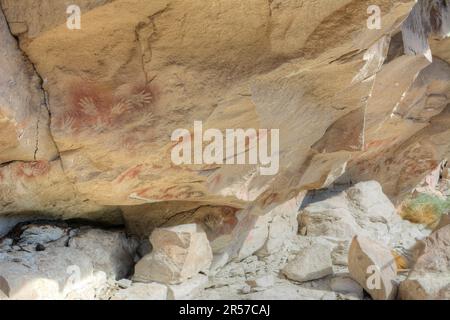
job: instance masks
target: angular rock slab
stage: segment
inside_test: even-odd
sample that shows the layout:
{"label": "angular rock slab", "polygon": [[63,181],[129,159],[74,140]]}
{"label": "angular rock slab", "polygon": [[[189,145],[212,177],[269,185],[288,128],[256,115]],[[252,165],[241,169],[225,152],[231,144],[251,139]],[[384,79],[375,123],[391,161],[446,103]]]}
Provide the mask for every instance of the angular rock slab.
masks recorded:
{"label": "angular rock slab", "polygon": [[330,248],[318,244],[317,244],[305,249],[301,252],[283,268],[282,272],[290,279],[295,281],[302,282],[318,279],[322,278],[333,273],[331,254]]}
{"label": "angular rock slab", "polygon": [[406,300],[444,299],[450,299],[450,225],[447,225],[434,232],[431,236],[424,240],[422,254],[418,259],[407,279],[400,284],[399,293],[400,298]]}
{"label": "angular rock slab", "polygon": [[140,281],[155,281],[170,284],[175,284],[180,283],[192,277],[201,271],[207,272],[212,262],[212,251],[208,240],[206,234],[200,226],[196,224],[188,224],[174,227],[155,229],[150,237],[150,241],[153,246],[153,251],[149,254],[145,256],[136,264],[134,278]]}
{"label": "angular rock slab", "polygon": [[16,40],[10,33],[8,25],[1,9],[0,11],[0,53],[0,163],[18,160],[26,161],[45,160],[50,160],[57,157],[57,151],[49,130],[49,116],[44,95],[38,75],[30,62],[23,54],[17,44]]}
{"label": "angular rock slab", "polygon": [[391,300],[396,297],[397,289],[394,281],[397,273],[397,267],[393,256],[390,249],[368,238],[361,236],[355,236],[352,241],[349,252],[348,259],[348,266],[351,278],[358,282],[371,296],[375,300]]}

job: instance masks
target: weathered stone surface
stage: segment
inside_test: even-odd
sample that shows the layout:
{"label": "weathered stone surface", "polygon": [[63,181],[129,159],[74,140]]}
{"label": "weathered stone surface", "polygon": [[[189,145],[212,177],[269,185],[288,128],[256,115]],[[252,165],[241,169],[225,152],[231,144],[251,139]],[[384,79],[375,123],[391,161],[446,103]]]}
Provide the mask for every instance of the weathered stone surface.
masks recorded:
{"label": "weathered stone surface", "polygon": [[382,245],[371,239],[360,236],[354,236],[349,252],[348,265],[350,276],[362,286],[371,296],[374,300],[391,300],[395,298],[397,293],[397,288],[395,283],[395,279],[397,271],[395,260],[390,249]]}
{"label": "weathered stone surface", "polygon": [[25,300],[42,299],[58,299],[62,296],[59,295],[59,285],[57,281],[37,275],[32,275],[25,266],[14,263],[1,263],[0,290],[5,297],[9,299],[21,299]]}
{"label": "weathered stone surface", "polygon": [[[267,214],[262,216],[258,217],[253,227],[249,232],[239,251],[238,259],[241,260],[251,255],[257,251],[263,248],[268,241],[270,224],[275,220],[270,214]],[[282,238],[283,238],[285,234],[277,234]]]}
{"label": "weathered stone surface", "polygon": [[15,39],[10,34],[7,23],[2,11],[0,9],[0,41],[2,45],[0,52],[0,131],[1,135],[0,142],[0,163],[18,160],[26,161],[51,160],[58,156],[49,128],[49,116],[43,91],[40,87],[40,80],[32,65],[20,50]]}
{"label": "weathered stone surface", "polygon": [[[268,228],[267,240],[262,248],[258,252],[259,255],[264,255],[273,253],[280,249],[283,245],[297,234],[298,230],[297,215],[298,217],[298,207],[304,195],[300,195],[285,203],[274,208],[267,214],[270,219],[267,224]],[[244,250],[246,244],[244,241]]]}
{"label": "weathered stone surface", "polygon": [[53,242],[68,236],[69,230],[68,228],[62,228],[57,226],[51,225],[27,225],[23,230],[20,236],[20,240],[17,244],[20,246],[33,245],[40,244],[44,245],[49,242]]}
{"label": "weathered stone surface", "polygon": [[238,209],[228,206],[214,206],[206,205],[196,202],[164,202],[147,205],[122,207],[123,215],[127,228],[128,232],[144,237],[148,237],[156,227],[171,227],[183,224],[197,223],[203,228],[207,235],[209,241],[214,252],[220,252],[233,240],[236,227],[239,221],[238,213]]}
{"label": "weathered stone surface", "polygon": [[440,221],[437,227],[436,226],[436,230],[438,230],[448,225],[450,225],[450,214],[443,214],[441,217]]}
{"label": "weathered stone surface", "polygon": [[121,288],[123,289],[127,289],[127,288],[131,287],[131,286],[133,282],[131,280],[127,279],[121,279],[117,281],[116,280],[117,285]]}
{"label": "weathered stone surface", "polygon": [[[66,2],[48,0],[0,1],[0,215],[63,218],[81,218],[127,224],[129,232],[146,237],[156,228],[195,223],[203,228],[212,250],[223,263],[236,257],[241,261],[257,251],[259,257],[269,257],[284,248],[297,231],[295,200],[299,192],[330,187],[335,182],[352,183],[377,179],[388,197],[396,204],[444,160],[450,158],[450,70],[449,41],[441,39],[449,35],[450,6],[439,0],[330,0],[316,1],[218,0],[213,2],[172,0],[80,0],[82,30],[69,30],[66,25]],[[304,208],[316,212],[315,216],[302,212],[300,233],[310,236],[326,236],[331,244],[333,262],[341,262],[353,235],[364,235],[395,247],[409,248],[424,232],[398,219],[377,185],[368,185],[347,191],[338,199]],[[171,150],[180,143],[169,139],[176,128],[186,128],[191,134],[194,120],[202,121],[203,129],[280,129],[280,142],[271,152],[279,151],[279,167],[273,175],[265,176],[258,164],[231,165],[203,163],[176,165],[171,161]],[[106,261],[98,261],[107,272],[124,276],[124,268],[109,263],[116,260],[131,261],[128,255],[80,244],[89,253],[101,252]],[[23,245],[45,245],[66,240],[67,235],[48,234],[49,238],[35,238],[31,228],[28,243],[24,235]],[[369,5],[378,5],[382,13],[381,28],[367,28]],[[156,250],[148,256],[167,265],[166,254]],[[250,145],[241,154],[249,154],[256,149]],[[7,232],[8,227],[0,227],[0,233]],[[172,270],[181,269],[178,261]]]}
{"label": "weathered stone surface", "polygon": [[0,213],[24,213],[31,212],[64,217],[79,215],[88,212],[104,211],[98,216],[108,212],[96,204],[83,202],[72,185],[64,175],[61,169],[61,162],[57,159],[59,155],[51,134],[49,126],[50,120],[46,96],[41,86],[42,81],[28,58],[18,47],[16,40],[11,35],[2,10],[0,10],[0,40],[2,44],[0,52],[0,164],[13,162],[2,166],[0,170]]}
{"label": "weathered stone surface", "polygon": [[406,300],[415,299],[419,300],[432,299],[450,299],[450,225],[446,225],[435,232],[423,241],[423,246],[421,254],[413,268],[409,274],[407,279],[400,284],[399,293],[399,297]]}
{"label": "weathered stone surface", "polygon": [[273,274],[269,274],[264,276],[263,276],[255,278],[256,279],[247,280],[246,283],[247,284],[253,289],[259,290],[264,289],[262,290],[272,287],[275,283],[275,279]]}
{"label": "weathered stone surface", "polygon": [[402,29],[403,33],[403,37],[405,44],[405,52],[408,54],[420,54],[427,53],[431,59],[431,54],[428,39],[432,36],[440,38],[448,37],[450,30],[450,10],[447,5],[447,3],[437,0],[431,0],[427,1],[419,1],[404,24]]}
{"label": "weathered stone surface", "polygon": [[282,271],[289,279],[300,282],[303,282],[321,278],[333,273],[331,256],[331,252],[328,247],[320,245],[314,245],[301,252],[291,261],[284,267]]}
{"label": "weathered stone surface", "polygon": [[76,249],[52,247],[38,253],[16,252],[7,255],[6,260],[0,261],[0,276],[2,285],[1,290],[11,299],[62,299],[71,291],[83,284],[83,280],[93,277],[93,269],[91,260],[84,254]]}
{"label": "weathered stone surface", "polygon": [[364,294],[363,292],[363,288],[355,281],[349,277],[336,277],[330,280],[330,286],[333,291],[347,295],[353,296],[358,299],[362,299]]}
{"label": "weathered stone surface", "polygon": [[430,233],[422,227],[401,219],[393,205],[383,192],[379,183],[375,181],[368,181],[359,183],[341,192],[323,194],[329,198],[322,200],[322,195],[318,194],[316,203],[313,197],[298,216],[301,233],[305,235],[319,237],[330,237],[336,239],[336,259],[345,255],[351,240],[356,235],[361,235],[373,239],[391,247],[409,249],[415,245],[417,239],[423,238]]}
{"label": "weathered stone surface", "polygon": [[208,277],[204,275],[198,274],[192,278],[180,284],[176,285],[168,285],[168,300],[190,300],[194,299],[199,292],[208,284]]}
{"label": "weathered stone surface", "polygon": [[167,287],[164,285],[156,283],[133,283],[129,288],[123,289],[116,292],[110,300],[167,300]]}
{"label": "weathered stone surface", "polygon": [[24,222],[18,224],[0,240],[0,290],[9,299],[104,299],[108,298],[112,279],[131,272],[136,248],[136,240],[127,238],[120,230],[108,231],[86,227],[75,227],[63,222],[39,220],[32,223]]}
{"label": "weathered stone surface", "polygon": [[337,300],[337,296],[336,293],[330,291],[304,288],[286,282],[282,282],[277,284],[273,287],[266,290],[248,294],[245,298],[247,300],[310,300]]}
{"label": "weathered stone surface", "polygon": [[149,254],[145,256],[136,264],[135,268],[134,279],[141,281],[154,281],[173,284],[179,283],[192,277],[201,271],[207,272],[211,264],[212,258],[212,251],[205,233],[199,225],[193,224],[189,224],[168,228],[162,228],[154,230],[150,238],[154,250]]}
{"label": "weathered stone surface", "polygon": [[[413,0],[391,1],[379,0],[372,3],[383,8],[383,24],[379,31],[359,27],[367,21],[367,4],[360,1],[306,2],[302,7],[290,2],[254,0],[245,3],[224,1],[218,6],[172,0],[154,1],[150,4],[135,0],[103,1],[86,0],[79,3],[82,13],[82,30],[72,31],[66,28],[63,4],[46,1],[23,5],[14,1],[2,0],[2,7],[10,22],[12,32],[19,36],[21,47],[27,54],[44,80],[44,88],[48,91],[52,133],[60,154],[65,173],[82,196],[102,205],[137,205],[145,203],[176,200],[199,201],[239,208],[255,201],[262,207],[288,200],[301,189],[321,188],[328,185],[345,171],[352,152],[362,150],[364,111],[372,94],[373,85],[387,55],[392,33],[406,17],[414,4]],[[280,170],[275,177],[261,176],[254,165],[232,167],[203,165],[176,167],[169,159],[172,142],[168,138],[175,128],[191,128],[194,120],[203,120],[205,128],[280,128]],[[203,33],[205,23],[214,25],[217,32]],[[343,132],[346,137],[336,146],[336,132]],[[346,18],[346,24],[341,22],[342,12],[352,12]],[[190,12],[188,22],[179,24],[186,12]],[[334,83],[328,82],[330,73],[334,75]]]}
{"label": "weathered stone surface", "polygon": [[99,230],[97,229],[86,228],[80,230],[77,235],[71,238],[68,244],[69,246],[80,250],[90,257],[94,264],[94,268],[106,272],[108,276],[118,279],[124,278],[129,275],[133,268],[135,254],[138,244],[137,240],[126,236],[124,232]]}
{"label": "weathered stone surface", "polygon": [[[420,65],[425,66],[422,61],[417,67],[416,57],[405,57],[403,62],[395,60],[386,65],[385,69],[378,76],[392,78],[394,73],[399,74],[400,67],[406,75],[393,86],[388,84],[387,80],[382,79],[373,87],[375,92],[369,103],[367,114],[366,141],[367,151],[352,159],[345,176],[340,179],[346,181],[376,180],[381,183],[386,194],[396,202],[401,199],[423,181],[428,174],[437,168],[442,160],[446,158],[447,149],[446,145],[435,144],[437,137],[441,138],[447,128],[439,124],[446,121],[449,87],[449,74],[450,68],[447,62],[435,58],[432,64],[420,71]],[[392,90],[392,94],[387,93]]]}
{"label": "weathered stone surface", "polygon": [[0,166],[0,192],[1,212],[23,217],[28,216],[27,221],[36,217],[45,217],[65,219],[80,218],[102,221],[116,224],[122,222],[122,217],[118,208],[101,206],[92,202],[88,198],[80,196],[73,185],[65,176],[59,160],[49,162],[45,161],[27,162],[13,162],[5,166]]}

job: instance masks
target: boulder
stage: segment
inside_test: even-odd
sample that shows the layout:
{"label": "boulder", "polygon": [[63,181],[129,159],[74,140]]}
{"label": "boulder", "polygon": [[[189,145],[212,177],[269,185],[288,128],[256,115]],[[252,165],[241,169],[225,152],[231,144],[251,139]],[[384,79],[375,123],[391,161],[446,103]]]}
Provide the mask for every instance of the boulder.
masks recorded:
{"label": "boulder", "polygon": [[[238,259],[242,260],[250,256],[257,251],[262,248],[266,243],[268,239],[269,235],[269,231],[270,225],[272,221],[270,214],[266,214],[257,218],[255,224],[251,230],[250,230],[241,247],[238,254]],[[279,236],[282,237],[281,233]]]}
{"label": "boulder", "polygon": [[279,250],[293,239],[297,233],[298,229],[297,217],[299,205],[304,196],[304,192],[300,194],[283,204],[276,206],[262,215],[257,217],[250,230],[245,234],[247,235],[240,246],[237,259],[242,260],[255,253],[260,256],[264,256],[269,255]]}
{"label": "boulder", "polygon": [[87,290],[87,285],[94,277],[92,262],[87,255],[77,249],[61,247],[51,247],[43,251],[34,253],[20,252],[13,252],[4,260],[0,262],[0,290],[10,299],[18,300],[39,299],[63,299],[70,293],[82,287]]}
{"label": "boulder", "polygon": [[446,225],[436,231],[423,241],[421,254],[409,274],[406,280],[401,282],[399,290],[399,298],[406,300],[422,300],[441,299],[446,300],[450,298],[450,225]]}
{"label": "boulder", "polygon": [[346,257],[351,240],[356,234],[373,239],[385,245],[395,248],[403,248],[407,250],[414,246],[417,240],[426,237],[430,232],[421,226],[404,220],[398,215],[394,206],[384,193],[379,183],[375,181],[368,181],[359,183],[341,191],[324,191],[322,196],[319,192],[312,198],[307,198],[308,202],[300,211],[298,218],[300,231],[304,235],[334,239],[336,244],[333,258],[340,264],[345,263],[341,258]]}
{"label": "boulder", "polygon": [[153,247],[153,251],[149,254],[145,256],[136,264],[135,268],[134,279],[141,281],[154,281],[171,284],[175,284],[180,283],[192,277],[202,271],[207,273],[212,261],[212,251],[205,233],[199,225],[193,224],[189,224],[168,228],[163,228],[155,229],[150,237],[150,241]]}
{"label": "boulder", "polygon": [[348,267],[351,278],[360,284],[371,296],[375,300],[391,300],[396,297],[397,289],[396,282],[397,269],[394,257],[390,249],[382,245],[371,239],[361,236],[355,236],[352,241],[348,257]]}
{"label": "boulder", "polygon": [[65,222],[41,220],[31,222],[22,222],[15,226],[5,237],[0,240],[0,291],[9,299],[103,299],[108,298],[110,289],[114,286],[112,278],[127,274],[132,270],[134,253],[137,243],[133,238],[127,238],[122,230],[105,230],[86,227],[73,226]]}
{"label": "boulder", "polygon": [[78,249],[91,258],[95,269],[104,271],[110,277],[117,279],[123,278],[131,274],[134,264],[134,259],[138,245],[138,240],[126,236],[123,231],[111,231],[88,228],[82,228],[77,233],[68,243],[69,247]]}
{"label": "boulder", "polygon": [[65,300],[103,300],[110,296],[110,292],[112,289],[112,285],[106,273],[102,271],[94,271],[92,276],[81,280],[81,282],[66,293]]}
{"label": "boulder", "polygon": [[26,266],[20,264],[19,263],[0,263],[0,292],[7,298],[13,300],[28,300],[61,299],[60,288],[58,281],[46,277],[37,273],[31,273]]}
{"label": "boulder", "polygon": [[[261,249],[257,251],[257,255],[263,256],[274,253],[282,248],[288,242],[294,238],[298,231],[298,221],[297,223],[298,209],[299,205],[304,196],[304,192],[300,194],[283,204],[279,205],[274,208],[267,214],[269,219],[267,223],[268,232],[267,233],[267,239]],[[244,249],[246,244],[244,241]]]}
{"label": "boulder", "polygon": [[53,242],[58,240],[67,235],[69,230],[66,228],[62,228],[55,225],[31,225],[26,226],[22,231],[18,244],[23,246],[30,245],[35,245],[39,244],[43,245],[49,242]]}
{"label": "boulder", "polygon": [[294,281],[303,282],[322,278],[333,273],[331,254],[330,248],[322,245],[312,245],[296,255],[294,259],[288,262],[288,264],[284,267],[282,271],[286,277]]}

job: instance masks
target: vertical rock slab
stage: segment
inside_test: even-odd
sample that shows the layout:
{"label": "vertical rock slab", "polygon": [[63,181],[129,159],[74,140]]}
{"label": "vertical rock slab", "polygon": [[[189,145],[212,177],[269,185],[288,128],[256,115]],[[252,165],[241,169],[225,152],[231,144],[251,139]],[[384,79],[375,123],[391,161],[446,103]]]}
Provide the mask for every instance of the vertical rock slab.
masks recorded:
{"label": "vertical rock slab", "polygon": [[433,300],[437,299],[446,300],[450,299],[450,224],[440,228],[423,241],[423,246],[420,255],[413,268],[409,274],[407,279],[400,284],[399,293],[400,298],[406,300]]}
{"label": "vertical rock slab", "polygon": [[402,27],[403,35],[403,39],[405,43],[405,53],[410,55],[425,54],[431,59],[431,52],[428,40],[431,35],[443,38],[450,35],[450,8],[446,1],[434,0],[425,0],[423,1],[418,1],[414,8]]}
{"label": "vertical rock slab", "polygon": [[11,34],[2,10],[0,10],[0,59],[0,163],[16,160],[30,161],[39,160],[51,160],[58,155],[50,133],[49,124],[49,116],[43,91],[41,87],[41,81],[31,64],[18,47],[17,41]]}
{"label": "vertical rock slab", "polygon": [[180,283],[194,276],[201,271],[207,272],[211,264],[212,258],[212,251],[205,233],[197,224],[189,224],[168,228],[162,228],[154,230],[150,238],[154,250],[149,254],[145,256],[136,264],[134,278],[135,280],[144,282],[153,281],[170,284],[175,284]]}
{"label": "vertical rock slab", "polygon": [[348,265],[351,278],[358,282],[371,296],[374,300],[390,300],[395,299],[397,292],[397,288],[394,281],[397,273],[397,269],[394,258],[390,249],[368,238],[360,236],[355,236],[350,247],[348,258]]}

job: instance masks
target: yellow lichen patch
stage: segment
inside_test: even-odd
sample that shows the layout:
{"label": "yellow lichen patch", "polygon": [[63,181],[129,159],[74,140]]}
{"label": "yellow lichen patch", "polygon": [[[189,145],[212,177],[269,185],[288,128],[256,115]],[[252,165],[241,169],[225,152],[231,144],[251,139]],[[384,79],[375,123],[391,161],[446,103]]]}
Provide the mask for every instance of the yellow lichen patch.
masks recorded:
{"label": "yellow lichen patch", "polygon": [[395,251],[392,250],[392,254],[394,257],[396,265],[398,270],[404,270],[409,268],[409,264],[408,259]]}
{"label": "yellow lichen patch", "polygon": [[423,194],[416,197],[405,200],[400,207],[399,214],[405,219],[414,223],[423,224],[427,226],[428,228],[433,229],[438,225],[441,215],[447,212],[450,206],[450,200],[446,199],[442,199],[436,196]]}

